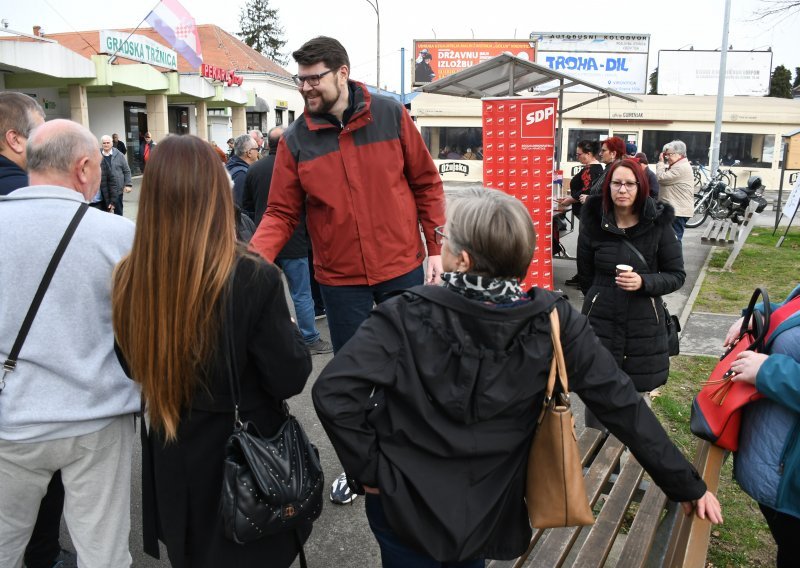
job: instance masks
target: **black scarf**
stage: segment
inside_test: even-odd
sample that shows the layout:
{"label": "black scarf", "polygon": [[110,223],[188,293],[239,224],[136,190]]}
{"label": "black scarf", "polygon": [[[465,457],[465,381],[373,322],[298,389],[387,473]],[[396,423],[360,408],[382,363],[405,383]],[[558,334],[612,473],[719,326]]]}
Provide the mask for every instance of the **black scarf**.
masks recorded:
{"label": "black scarf", "polygon": [[517,279],[511,279],[493,278],[474,274],[455,272],[446,272],[442,274],[442,286],[452,290],[470,299],[496,304],[503,304],[516,302],[529,299]]}

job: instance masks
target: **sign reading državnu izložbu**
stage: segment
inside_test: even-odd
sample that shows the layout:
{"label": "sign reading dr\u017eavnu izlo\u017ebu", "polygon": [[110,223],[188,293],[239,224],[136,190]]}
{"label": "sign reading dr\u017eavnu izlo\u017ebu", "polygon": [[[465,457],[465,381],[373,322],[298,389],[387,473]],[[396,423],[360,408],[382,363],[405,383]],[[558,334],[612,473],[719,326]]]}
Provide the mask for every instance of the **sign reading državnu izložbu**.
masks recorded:
{"label": "sign reading dr\u017eavnu izlo\u017ebu", "polygon": [[145,36],[120,32],[109,30],[100,30],[100,51],[123,58],[142,62],[160,67],[177,70],[177,52]]}

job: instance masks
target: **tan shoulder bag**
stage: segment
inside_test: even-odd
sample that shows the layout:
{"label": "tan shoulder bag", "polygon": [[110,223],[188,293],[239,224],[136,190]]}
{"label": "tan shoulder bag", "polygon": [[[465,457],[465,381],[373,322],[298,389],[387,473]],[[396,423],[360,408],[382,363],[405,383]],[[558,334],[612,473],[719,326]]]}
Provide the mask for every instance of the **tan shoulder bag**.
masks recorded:
{"label": "tan shoulder bag", "polygon": [[[544,401],[530,450],[526,482],[526,499],[531,527],[544,528],[590,525],[594,523],[594,518],[586,493],[569,394],[565,362],[560,339],[560,325],[557,311],[555,307],[550,314],[552,340],[554,348],[554,354],[546,389]],[[553,397],[557,373],[563,392]]]}

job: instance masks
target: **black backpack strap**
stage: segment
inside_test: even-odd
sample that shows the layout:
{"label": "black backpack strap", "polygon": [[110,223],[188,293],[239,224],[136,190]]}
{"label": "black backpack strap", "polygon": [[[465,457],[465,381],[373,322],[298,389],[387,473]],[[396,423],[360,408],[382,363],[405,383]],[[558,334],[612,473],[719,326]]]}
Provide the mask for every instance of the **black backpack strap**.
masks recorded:
{"label": "black backpack strap", "polygon": [[59,263],[68,245],[78,226],[89,207],[88,203],[82,203],[74,215],[55,251],[44,274],[9,354],[3,365],[4,371],[3,375],[0,379],[0,393],[5,387],[5,378],[7,374],[15,370],[19,354],[46,292]]}

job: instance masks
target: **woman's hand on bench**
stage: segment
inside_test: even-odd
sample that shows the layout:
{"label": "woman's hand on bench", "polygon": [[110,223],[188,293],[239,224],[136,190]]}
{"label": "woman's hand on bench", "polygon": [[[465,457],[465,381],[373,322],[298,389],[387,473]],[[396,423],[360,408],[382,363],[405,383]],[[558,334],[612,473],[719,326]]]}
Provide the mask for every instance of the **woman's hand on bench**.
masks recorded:
{"label": "woman's hand on bench", "polygon": [[708,491],[698,500],[680,503],[686,515],[689,516],[694,512],[700,519],[708,520],[713,524],[721,524],[723,521],[720,504],[715,495]]}

